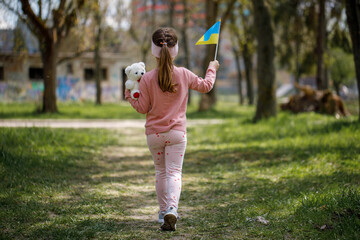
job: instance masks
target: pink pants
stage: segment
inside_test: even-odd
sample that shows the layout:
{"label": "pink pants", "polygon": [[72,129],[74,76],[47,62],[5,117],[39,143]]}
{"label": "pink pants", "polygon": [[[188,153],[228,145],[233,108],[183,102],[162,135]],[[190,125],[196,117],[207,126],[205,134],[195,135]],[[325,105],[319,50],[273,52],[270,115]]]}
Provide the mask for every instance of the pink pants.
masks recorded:
{"label": "pink pants", "polygon": [[181,190],[181,183],[182,167],[185,151],[187,140],[185,132],[174,130],[170,130],[169,132],[152,134],[147,136],[147,144],[152,155],[155,167],[156,186],[156,190],[160,211],[164,211],[171,206],[178,208],[178,206]]}

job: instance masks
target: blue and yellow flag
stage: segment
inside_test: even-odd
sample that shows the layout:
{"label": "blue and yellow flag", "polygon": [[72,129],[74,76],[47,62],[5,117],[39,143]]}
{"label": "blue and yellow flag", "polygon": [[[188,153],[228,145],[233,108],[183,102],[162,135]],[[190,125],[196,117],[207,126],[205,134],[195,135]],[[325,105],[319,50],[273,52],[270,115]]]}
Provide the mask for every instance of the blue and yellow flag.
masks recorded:
{"label": "blue and yellow flag", "polygon": [[196,45],[214,44],[217,44],[218,42],[219,35],[220,33],[220,29],[221,19],[213,25],[197,42]]}

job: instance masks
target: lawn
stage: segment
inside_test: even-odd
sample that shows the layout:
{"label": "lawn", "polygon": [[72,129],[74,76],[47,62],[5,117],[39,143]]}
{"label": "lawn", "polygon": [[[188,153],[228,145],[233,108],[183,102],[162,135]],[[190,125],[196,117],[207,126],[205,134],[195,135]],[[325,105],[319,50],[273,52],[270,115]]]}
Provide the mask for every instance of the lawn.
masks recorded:
{"label": "lawn", "polygon": [[[249,239],[360,239],[360,126],[356,116],[338,120],[332,117],[310,113],[294,115],[282,112],[275,118],[254,124],[250,121],[255,109],[251,107],[240,107],[235,104],[219,104],[215,110],[205,113],[198,113],[190,106],[188,118],[224,118],[223,124],[192,127],[188,129],[188,142],[183,171],[183,189],[180,201],[179,211],[181,218],[177,225],[178,230],[174,232],[161,232],[156,222],[157,204],[154,189],[154,168],[147,147],[143,129],[119,129],[113,131],[98,129],[0,128],[0,239]],[[137,115],[124,104],[124,115]],[[114,115],[102,110],[92,116],[105,116]],[[270,222],[266,225],[254,220],[260,216]],[[118,116],[124,116],[119,108]],[[78,115],[83,116],[85,110]]]}
{"label": "lawn", "polygon": [[23,103],[0,103],[0,119],[11,119],[15,118],[20,119],[136,119],[145,118],[144,115],[139,114],[129,107],[129,103],[125,102],[115,103],[105,103],[100,106],[94,104],[90,102],[58,102],[58,113],[53,113],[43,114],[37,113],[37,108],[35,104],[30,102],[25,102]]}

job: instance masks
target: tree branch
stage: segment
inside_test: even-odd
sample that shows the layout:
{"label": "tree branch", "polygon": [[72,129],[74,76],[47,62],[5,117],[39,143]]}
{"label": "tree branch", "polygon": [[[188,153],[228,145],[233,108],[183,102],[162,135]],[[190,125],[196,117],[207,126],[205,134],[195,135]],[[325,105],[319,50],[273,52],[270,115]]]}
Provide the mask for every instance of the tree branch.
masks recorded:
{"label": "tree branch", "polygon": [[28,18],[31,24],[33,24],[35,29],[36,30],[40,33],[42,37],[49,40],[51,39],[51,35],[46,26],[42,20],[42,19],[37,17],[33,11],[29,3],[29,1],[25,0],[21,0],[22,10],[26,16],[27,15]]}
{"label": "tree branch", "polygon": [[221,20],[222,24],[221,22],[222,27],[224,27],[227,20],[227,19],[233,10],[234,6],[234,5],[236,2],[236,0],[231,0],[231,1],[228,5],[226,10],[224,14],[222,15]]}
{"label": "tree branch", "polygon": [[41,18],[42,16],[42,0],[38,0],[39,12],[38,17]]}
{"label": "tree branch", "polygon": [[135,31],[133,27],[133,25],[131,25],[129,31],[130,34],[133,39],[136,43],[139,43],[140,41],[138,36]]}
{"label": "tree branch", "polygon": [[66,38],[68,35],[72,26],[75,25],[77,14],[77,10],[81,9],[85,4],[85,1],[83,0],[77,0],[77,6],[71,7],[70,7],[66,10],[71,10],[71,12],[69,13],[65,12],[65,17],[64,22],[60,29],[59,34],[60,32],[61,36]]}
{"label": "tree branch", "polygon": [[52,1],[50,0],[48,2],[48,8],[47,15],[45,19],[45,21],[46,23],[49,17],[51,12],[51,9]]}
{"label": "tree branch", "polygon": [[71,56],[62,58],[57,61],[57,65],[58,65],[65,62],[76,58],[87,52],[92,52],[95,50],[92,48],[87,48],[87,49],[80,51],[79,51],[75,53]]}
{"label": "tree branch", "polygon": [[59,29],[61,29],[64,23],[65,6],[66,0],[61,0],[61,1],[58,8],[53,10],[53,25],[54,29],[56,29],[58,35],[59,33]]}
{"label": "tree branch", "polygon": [[6,2],[4,0],[0,0],[0,3],[5,6],[5,8],[9,9],[8,10],[16,15],[17,15],[18,18],[25,23],[27,22],[26,18],[24,18],[20,12],[12,7]]}
{"label": "tree branch", "polygon": [[65,6],[66,0],[61,0],[61,2],[60,2],[58,10],[64,10]]}

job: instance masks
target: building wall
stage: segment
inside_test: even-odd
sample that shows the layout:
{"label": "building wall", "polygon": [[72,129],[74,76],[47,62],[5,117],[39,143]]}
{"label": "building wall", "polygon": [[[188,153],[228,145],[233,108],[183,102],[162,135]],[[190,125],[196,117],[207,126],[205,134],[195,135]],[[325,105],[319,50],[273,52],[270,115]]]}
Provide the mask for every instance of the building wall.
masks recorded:
{"label": "building wall", "polygon": [[[18,56],[0,56],[0,67],[3,67],[4,75],[4,80],[0,80],[0,101],[42,101],[42,93],[44,89],[43,79],[35,80],[29,78],[29,68],[42,68],[42,64],[40,56],[31,56],[19,58]],[[61,64],[57,67],[57,99],[60,101],[95,101],[96,91],[95,80],[85,80],[84,68],[94,68],[93,58],[88,56],[87,57],[75,59]],[[115,102],[123,99],[123,81],[124,81],[122,72],[131,62],[125,58],[112,58],[103,58],[102,68],[106,68],[106,79],[101,83],[102,89],[102,102]]]}

